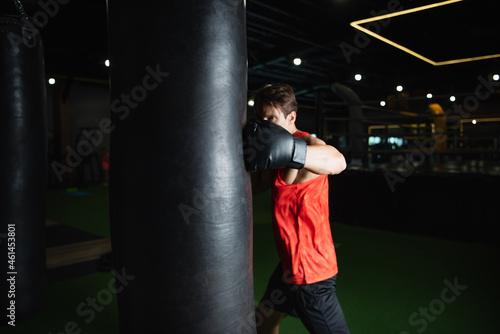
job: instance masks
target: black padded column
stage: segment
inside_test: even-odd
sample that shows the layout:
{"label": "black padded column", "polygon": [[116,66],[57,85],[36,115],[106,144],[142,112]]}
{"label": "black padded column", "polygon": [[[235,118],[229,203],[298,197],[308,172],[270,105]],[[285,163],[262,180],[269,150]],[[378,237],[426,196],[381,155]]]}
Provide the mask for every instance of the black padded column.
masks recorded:
{"label": "black padded column", "polygon": [[363,121],[362,103],[359,97],[353,90],[346,86],[335,82],[332,86],[332,90],[348,105],[349,113],[349,145],[351,152],[349,165],[354,166],[362,167],[363,163],[363,152],[366,151],[363,136],[364,136]]}
{"label": "black padded column", "polygon": [[117,296],[121,333],[255,333],[252,261],[251,192],[249,176],[243,167],[242,128],[246,115],[247,75],[244,1],[197,0],[157,1],[108,0],[110,53],[111,119],[106,125],[111,132],[110,173],[112,242],[117,275]]}
{"label": "black padded column", "polygon": [[46,141],[46,126],[45,117],[46,100],[42,43],[38,32],[33,24],[24,16],[10,15],[0,15],[0,142],[2,143],[0,153],[0,175],[1,179],[0,194],[1,201],[0,238],[0,293],[1,323],[14,325],[32,315],[42,306],[46,296],[45,234]]}

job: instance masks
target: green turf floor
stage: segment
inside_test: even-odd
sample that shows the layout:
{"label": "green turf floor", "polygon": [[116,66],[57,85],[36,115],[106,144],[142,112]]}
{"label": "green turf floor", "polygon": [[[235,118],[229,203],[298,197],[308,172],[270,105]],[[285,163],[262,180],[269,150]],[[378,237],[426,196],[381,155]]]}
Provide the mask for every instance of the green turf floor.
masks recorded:
{"label": "green turf floor", "polygon": [[108,187],[100,186],[90,186],[90,187],[70,189],[48,189],[46,197],[46,217],[51,220],[93,233],[106,238],[110,238],[109,223],[109,206],[108,201],[109,191]]}
{"label": "green turf floor", "polygon": [[[500,334],[500,326],[497,320],[499,312],[500,288],[496,283],[500,273],[499,260],[500,250],[490,246],[395,233],[391,232],[332,223],[340,271],[337,283],[337,293],[345,313],[347,321],[353,334],[401,334],[411,333],[462,334]],[[1,327],[0,333],[43,333],[118,334],[116,296],[109,293],[108,285],[113,276],[109,273],[95,273],[49,284],[47,301],[43,309],[29,320],[17,323],[16,327]],[[107,188],[97,186],[78,190],[91,194],[76,196],[56,190],[49,190],[47,198],[47,218],[105,237],[109,237]],[[269,192],[254,197],[254,266],[255,300],[259,299],[264,291],[268,278],[277,262],[270,222]],[[308,333],[297,319],[287,317],[281,326],[281,333],[288,334]],[[103,301],[93,308],[90,303],[93,299]]]}

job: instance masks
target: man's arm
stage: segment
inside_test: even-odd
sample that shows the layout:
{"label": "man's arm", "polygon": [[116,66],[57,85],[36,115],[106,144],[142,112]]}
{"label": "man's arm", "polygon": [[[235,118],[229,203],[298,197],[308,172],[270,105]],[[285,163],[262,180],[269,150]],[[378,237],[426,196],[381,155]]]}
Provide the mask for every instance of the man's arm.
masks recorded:
{"label": "man's arm", "polygon": [[346,167],[346,162],[344,157],[335,147],[328,145],[322,140],[318,138],[310,136],[301,136],[300,138],[304,139],[308,145],[307,148],[306,162],[303,168],[315,174],[322,175],[332,175],[341,173]]}
{"label": "man's arm", "polygon": [[344,156],[336,149],[332,146],[328,145],[320,139],[310,136],[301,136],[300,138],[306,141],[307,145],[307,153],[304,168],[299,170],[290,168],[286,168],[281,175],[285,183],[289,184],[302,183],[307,182],[321,175],[332,175],[341,173],[346,167],[346,162]]}
{"label": "man's arm", "polygon": [[[280,174],[287,184],[306,182],[320,175],[329,175],[341,173],[346,167],[346,163],[342,154],[332,146],[328,145],[320,139],[308,135],[294,138],[290,132],[280,126],[268,121],[257,121],[248,122],[244,129],[243,140],[245,163],[246,170],[253,172],[252,179],[253,192],[258,193],[268,188],[271,183],[270,168],[285,168]],[[268,172],[256,173],[254,171],[264,171]]]}

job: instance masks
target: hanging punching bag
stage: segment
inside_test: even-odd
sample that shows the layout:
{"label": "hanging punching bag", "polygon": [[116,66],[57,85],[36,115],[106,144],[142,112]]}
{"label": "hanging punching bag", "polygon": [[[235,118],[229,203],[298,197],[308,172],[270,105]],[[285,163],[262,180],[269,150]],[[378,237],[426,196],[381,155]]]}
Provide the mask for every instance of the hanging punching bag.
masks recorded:
{"label": "hanging punching bag", "polygon": [[110,54],[111,118],[105,124],[111,133],[110,174],[111,235],[115,264],[117,298],[121,333],[229,333],[255,333],[252,258],[251,192],[249,176],[244,167],[242,144],[242,129],[246,116],[247,76],[244,0],[196,0],[158,1],[108,0],[108,21]]}
{"label": "hanging punching bag", "polygon": [[43,53],[40,35],[32,23],[24,16],[0,15],[0,138],[1,144],[0,175],[1,179],[0,196],[2,200],[0,226],[0,308],[2,312],[1,323],[13,325],[32,315],[43,305],[46,295],[45,233],[46,140],[45,117],[46,104]]}

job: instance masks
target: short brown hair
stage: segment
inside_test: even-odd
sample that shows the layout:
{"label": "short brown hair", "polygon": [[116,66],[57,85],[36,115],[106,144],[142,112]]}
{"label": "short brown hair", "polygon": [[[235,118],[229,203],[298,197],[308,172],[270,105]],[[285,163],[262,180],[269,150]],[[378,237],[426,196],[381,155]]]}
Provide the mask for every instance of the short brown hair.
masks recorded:
{"label": "short brown hair", "polygon": [[261,117],[263,116],[263,109],[265,105],[269,105],[273,106],[282,111],[286,118],[292,111],[297,111],[298,105],[295,96],[294,89],[291,85],[278,83],[276,84],[269,84],[262,87],[254,92],[254,110],[257,115]]}

